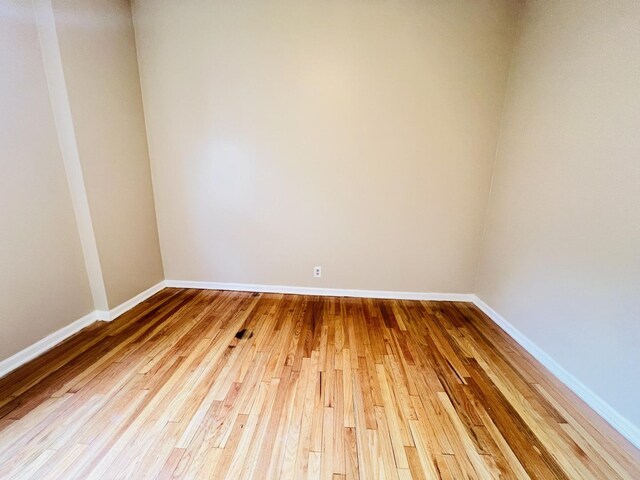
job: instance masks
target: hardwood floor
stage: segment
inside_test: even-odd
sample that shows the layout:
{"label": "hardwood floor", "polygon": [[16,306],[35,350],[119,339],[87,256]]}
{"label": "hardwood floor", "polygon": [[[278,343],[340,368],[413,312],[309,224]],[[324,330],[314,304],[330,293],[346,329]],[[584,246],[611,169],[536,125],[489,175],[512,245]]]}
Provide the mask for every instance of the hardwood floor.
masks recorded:
{"label": "hardwood floor", "polygon": [[639,454],[557,382],[471,304],[460,303],[377,300],[173,289],[166,289],[111,323],[96,323],[34,361],[0,380],[0,478],[40,479],[145,478],[404,479],[528,478],[553,479],[640,479]]}

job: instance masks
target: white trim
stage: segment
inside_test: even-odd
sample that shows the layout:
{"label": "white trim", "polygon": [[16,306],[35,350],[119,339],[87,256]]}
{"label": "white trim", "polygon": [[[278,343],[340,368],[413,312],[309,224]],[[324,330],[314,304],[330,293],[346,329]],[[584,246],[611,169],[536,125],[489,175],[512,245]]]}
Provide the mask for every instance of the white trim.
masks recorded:
{"label": "white trim", "polygon": [[470,294],[452,293],[438,293],[404,292],[368,290],[323,288],[267,285],[231,283],[203,282],[198,281],[166,280],[166,287],[203,289],[271,293],[328,296],[345,297],[368,298],[414,300],[450,301],[467,302],[472,302],[474,296]]}
{"label": "white trim", "polygon": [[95,311],[88,314],[66,326],[50,334],[44,338],[29,346],[10,357],[4,360],[0,361],[0,377],[1,377],[47,351],[82,329],[98,320],[96,312]]}
{"label": "white trim", "polygon": [[127,301],[108,311],[96,311],[97,319],[105,321],[112,321],[158,292],[167,286],[164,280],[144,291]]}
{"label": "white trim", "polygon": [[530,339],[489,306],[476,295],[472,295],[474,304],[481,310],[495,323],[555,376],[559,380],[571,390],[616,430],[638,448],[640,448],[640,429],[632,423],[570,373]]}
{"label": "white trim", "polygon": [[38,0],[34,2],[40,46],[51,106],[76,221],[93,301],[96,309],[108,309],[107,297],[89,205],[78,148],[73,119],[66,86],[62,61],[51,0]]}
{"label": "white trim", "polygon": [[77,320],[18,352],[12,356],[4,360],[0,361],[0,377],[1,377],[47,351],[87,326],[97,321],[111,321],[142,302],[167,286],[165,281],[162,281],[157,284],[142,292],[131,299],[108,311],[94,311]]}

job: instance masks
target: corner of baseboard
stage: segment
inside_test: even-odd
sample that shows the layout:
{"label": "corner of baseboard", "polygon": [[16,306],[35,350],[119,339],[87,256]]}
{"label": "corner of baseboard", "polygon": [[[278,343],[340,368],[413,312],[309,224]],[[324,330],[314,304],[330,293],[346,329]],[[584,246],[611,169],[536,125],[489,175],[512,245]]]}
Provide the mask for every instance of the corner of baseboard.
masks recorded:
{"label": "corner of baseboard", "polygon": [[475,294],[473,294],[473,303],[506,333],[546,368],[560,381],[578,396],[591,408],[617,431],[635,446],[640,449],[640,429],[590,389],[558,363],[554,359]]}
{"label": "corner of baseboard", "polygon": [[112,321],[119,316],[155,294],[166,286],[166,280],[162,281],[153,286],[120,305],[109,311],[97,310],[93,311],[79,319],[60,329],[20,351],[5,360],[0,361],[0,377],[5,375],[54,347],[66,339],[92,323],[96,321]]}
{"label": "corner of baseboard", "polygon": [[167,280],[162,280],[146,290],[108,311],[96,311],[98,318],[101,320],[111,322],[120,316],[152,296],[167,286]]}

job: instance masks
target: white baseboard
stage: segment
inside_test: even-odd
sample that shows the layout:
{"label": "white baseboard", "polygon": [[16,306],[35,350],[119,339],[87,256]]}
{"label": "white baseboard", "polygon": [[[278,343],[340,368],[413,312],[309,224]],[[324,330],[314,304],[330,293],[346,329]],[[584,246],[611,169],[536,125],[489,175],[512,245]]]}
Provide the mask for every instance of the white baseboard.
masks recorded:
{"label": "white baseboard", "polygon": [[409,300],[446,301],[472,302],[474,296],[470,294],[450,293],[437,293],[403,292],[367,290],[325,288],[248,284],[173,280],[166,280],[166,287],[236,291],[270,293],[326,296]]}
{"label": "white baseboard", "polygon": [[0,377],[1,377],[47,351],[82,329],[96,321],[111,321],[150,297],[165,287],[165,281],[162,281],[111,310],[107,311],[94,311],[62,328],[4,360],[0,361]]}
{"label": "white baseboard", "polygon": [[566,370],[542,349],[478,297],[472,294],[474,304],[521,346],[553,374],[557,378],[578,396],[616,430],[638,448],[640,448],[640,429],[623,416],[579,380]]}
{"label": "white baseboard", "polygon": [[44,338],[4,360],[0,361],[0,377],[1,377],[45,352],[80,330],[98,320],[96,312],[95,311],[88,314],[66,326],[50,334]]}
{"label": "white baseboard", "polygon": [[97,319],[104,321],[112,321],[121,315],[161,290],[166,287],[166,282],[164,280],[144,291],[127,301],[108,311],[96,311]]}

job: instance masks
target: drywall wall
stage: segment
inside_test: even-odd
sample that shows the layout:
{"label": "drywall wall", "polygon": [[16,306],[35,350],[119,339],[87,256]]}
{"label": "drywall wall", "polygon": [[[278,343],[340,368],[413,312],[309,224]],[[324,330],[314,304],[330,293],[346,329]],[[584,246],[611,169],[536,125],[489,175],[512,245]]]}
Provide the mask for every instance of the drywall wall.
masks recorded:
{"label": "drywall wall", "polygon": [[640,59],[640,3],[634,0],[596,1],[528,1],[510,78],[477,288],[477,295],[631,423],[640,426],[640,252]]}
{"label": "drywall wall", "polygon": [[0,7],[0,128],[0,317],[0,360],[6,358],[75,320],[94,310],[75,219],[51,108],[32,3],[18,0],[1,0]]}
{"label": "drywall wall", "polygon": [[[507,1],[430,1],[288,0],[231,2],[138,0],[132,3],[163,260],[167,279],[420,292],[470,292],[475,278],[483,220],[510,55],[515,4]],[[315,264],[324,267],[321,279],[311,277]]]}
{"label": "drywall wall", "polygon": [[94,306],[98,310],[108,310],[107,296],[88,202],[82,167],[79,156],[62,63],[51,0],[32,0],[36,13],[36,19],[43,62],[54,120],[75,216]]}
{"label": "drywall wall", "polygon": [[113,308],[164,279],[159,246],[136,53],[130,5],[127,0],[91,0],[80,2],[72,0],[52,0],[59,47],[76,139],[109,308]]}

